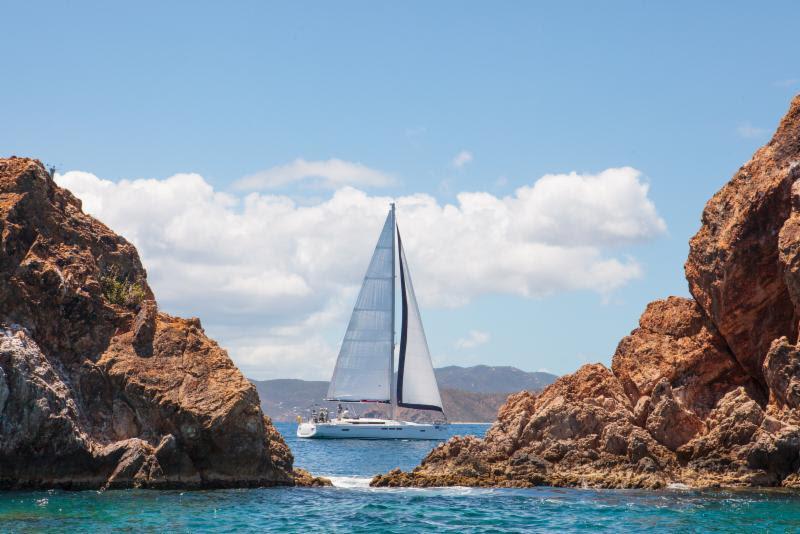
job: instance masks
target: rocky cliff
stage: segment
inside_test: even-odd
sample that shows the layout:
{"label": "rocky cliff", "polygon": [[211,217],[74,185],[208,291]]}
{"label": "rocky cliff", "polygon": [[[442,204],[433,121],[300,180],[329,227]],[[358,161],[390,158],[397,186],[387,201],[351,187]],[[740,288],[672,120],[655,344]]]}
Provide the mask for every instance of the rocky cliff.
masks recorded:
{"label": "rocky cliff", "polygon": [[185,487],[190,488],[316,484],[321,482],[293,469],[292,453],[260,409],[257,392],[215,342],[206,337],[198,319],[181,319],[159,312],[137,252],[130,243],[81,210],[81,201],[54,183],[39,161],[22,158],[0,159],[0,489],[31,488]]}
{"label": "rocky cliff", "polygon": [[700,231],[692,238],[685,272],[693,299],[673,297],[648,304],[637,329],[619,343],[610,370],[599,364],[584,366],[572,375],[562,377],[538,396],[524,391],[509,398],[485,438],[455,438],[435,449],[412,472],[393,471],[372,480],[376,486],[419,485],[531,486],[540,485],[655,488],[677,483],[693,486],[771,486],[800,487],[800,347],[797,342],[800,313],[800,96],[795,98],[771,141],[759,150],[705,206]]}

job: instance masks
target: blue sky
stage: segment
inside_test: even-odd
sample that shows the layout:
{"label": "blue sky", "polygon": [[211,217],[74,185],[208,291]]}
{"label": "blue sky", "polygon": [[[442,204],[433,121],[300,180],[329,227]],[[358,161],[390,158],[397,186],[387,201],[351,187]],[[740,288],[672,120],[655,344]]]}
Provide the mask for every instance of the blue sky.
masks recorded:
{"label": "blue sky", "polygon": [[[391,186],[354,185],[370,195],[401,197],[425,192],[442,205],[457,203],[458,192],[486,191],[500,199],[548,174],[598,174],[606,169],[630,166],[638,170],[666,230],[604,247],[603,256],[635,260],[642,274],[609,292],[564,288],[534,299],[503,291],[483,291],[457,306],[421,305],[436,363],[486,363],[565,373],[590,360],[608,363],[618,340],[632,329],[647,302],[673,294],[688,295],[682,267],[704,203],[769,136],[800,86],[800,42],[796,37],[798,3],[690,2],[407,2],[287,3],[247,2],[91,3],[6,3],[0,45],[5,60],[0,87],[0,153],[35,156],[66,171],[82,171],[111,182],[148,178],[163,180],[179,173],[197,173],[216,192],[238,202],[248,193],[233,187],[243,177],[298,160],[356,162],[391,179]],[[269,377],[269,361],[239,356],[235,331],[237,322],[282,322],[256,305],[258,319],[226,316],[209,302],[168,295],[160,300],[166,311],[202,317],[209,333],[218,337],[248,374]],[[331,199],[334,189],[294,182],[271,192],[309,206]],[[318,329],[335,346],[347,323],[337,314]],[[114,219],[107,209],[96,213],[132,240],[133,222]],[[167,261],[163,251],[142,253],[151,274]],[[452,161],[464,150],[472,159],[458,168]],[[364,228],[370,242],[378,236],[379,226]],[[314,355],[305,354],[296,365],[308,366]],[[156,246],[137,242],[147,252]]]}

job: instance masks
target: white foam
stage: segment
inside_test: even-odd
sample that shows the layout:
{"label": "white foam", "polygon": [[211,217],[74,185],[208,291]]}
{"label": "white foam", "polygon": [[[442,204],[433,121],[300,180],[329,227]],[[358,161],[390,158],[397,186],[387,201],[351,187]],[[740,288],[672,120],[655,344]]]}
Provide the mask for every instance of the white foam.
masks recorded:
{"label": "white foam", "polygon": [[492,493],[494,490],[490,488],[478,488],[461,486],[441,487],[370,487],[370,482],[373,477],[353,476],[331,476],[321,475],[330,480],[335,488],[355,490],[364,490],[375,492],[407,493],[445,495],[456,495],[460,496],[481,493]]}
{"label": "white foam", "polygon": [[334,487],[353,489],[359,488],[360,489],[365,489],[370,487],[369,484],[373,477],[349,476],[327,476],[326,478],[330,479]]}
{"label": "white foam", "polygon": [[676,490],[689,490],[692,488],[686,484],[674,482],[667,485],[667,489]]}

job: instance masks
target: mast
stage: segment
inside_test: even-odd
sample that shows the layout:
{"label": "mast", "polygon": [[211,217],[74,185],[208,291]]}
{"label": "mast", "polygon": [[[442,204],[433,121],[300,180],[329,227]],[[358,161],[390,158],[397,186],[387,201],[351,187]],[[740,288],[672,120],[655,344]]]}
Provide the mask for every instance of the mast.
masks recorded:
{"label": "mast", "polygon": [[395,263],[396,253],[395,242],[396,226],[395,203],[391,202],[392,233],[392,283],[391,316],[392,333],[391,337],[390,376],[389,380],[391,393],[390,404],[390,419],[394,420],[396,416],[396,408],[397,401],[395,389],[396,390],[394,378],[395,374],[394,372],[395,334],[395,290],[396,282]]}

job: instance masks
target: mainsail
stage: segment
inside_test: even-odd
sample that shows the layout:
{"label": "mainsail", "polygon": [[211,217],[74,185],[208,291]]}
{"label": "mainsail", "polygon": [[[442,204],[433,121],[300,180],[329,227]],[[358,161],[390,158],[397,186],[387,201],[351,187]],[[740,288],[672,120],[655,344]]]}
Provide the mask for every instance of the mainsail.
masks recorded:
{"label": "mainsail", "polygon": [[402,304],[402,320],[398,371],[397,378],[397,405],[410,408],[442,411],[442,403],[415,295],[398,228],[397,236],[400,260],[400,273]]}
{"label": "mainsail", "polygon": [[344,338],[327,394],[328,400],[359,402],[359,401],[390,402],[393,368],[394,320],[394,250],[394,210],[392,209],[387,217],[367,271]]}

